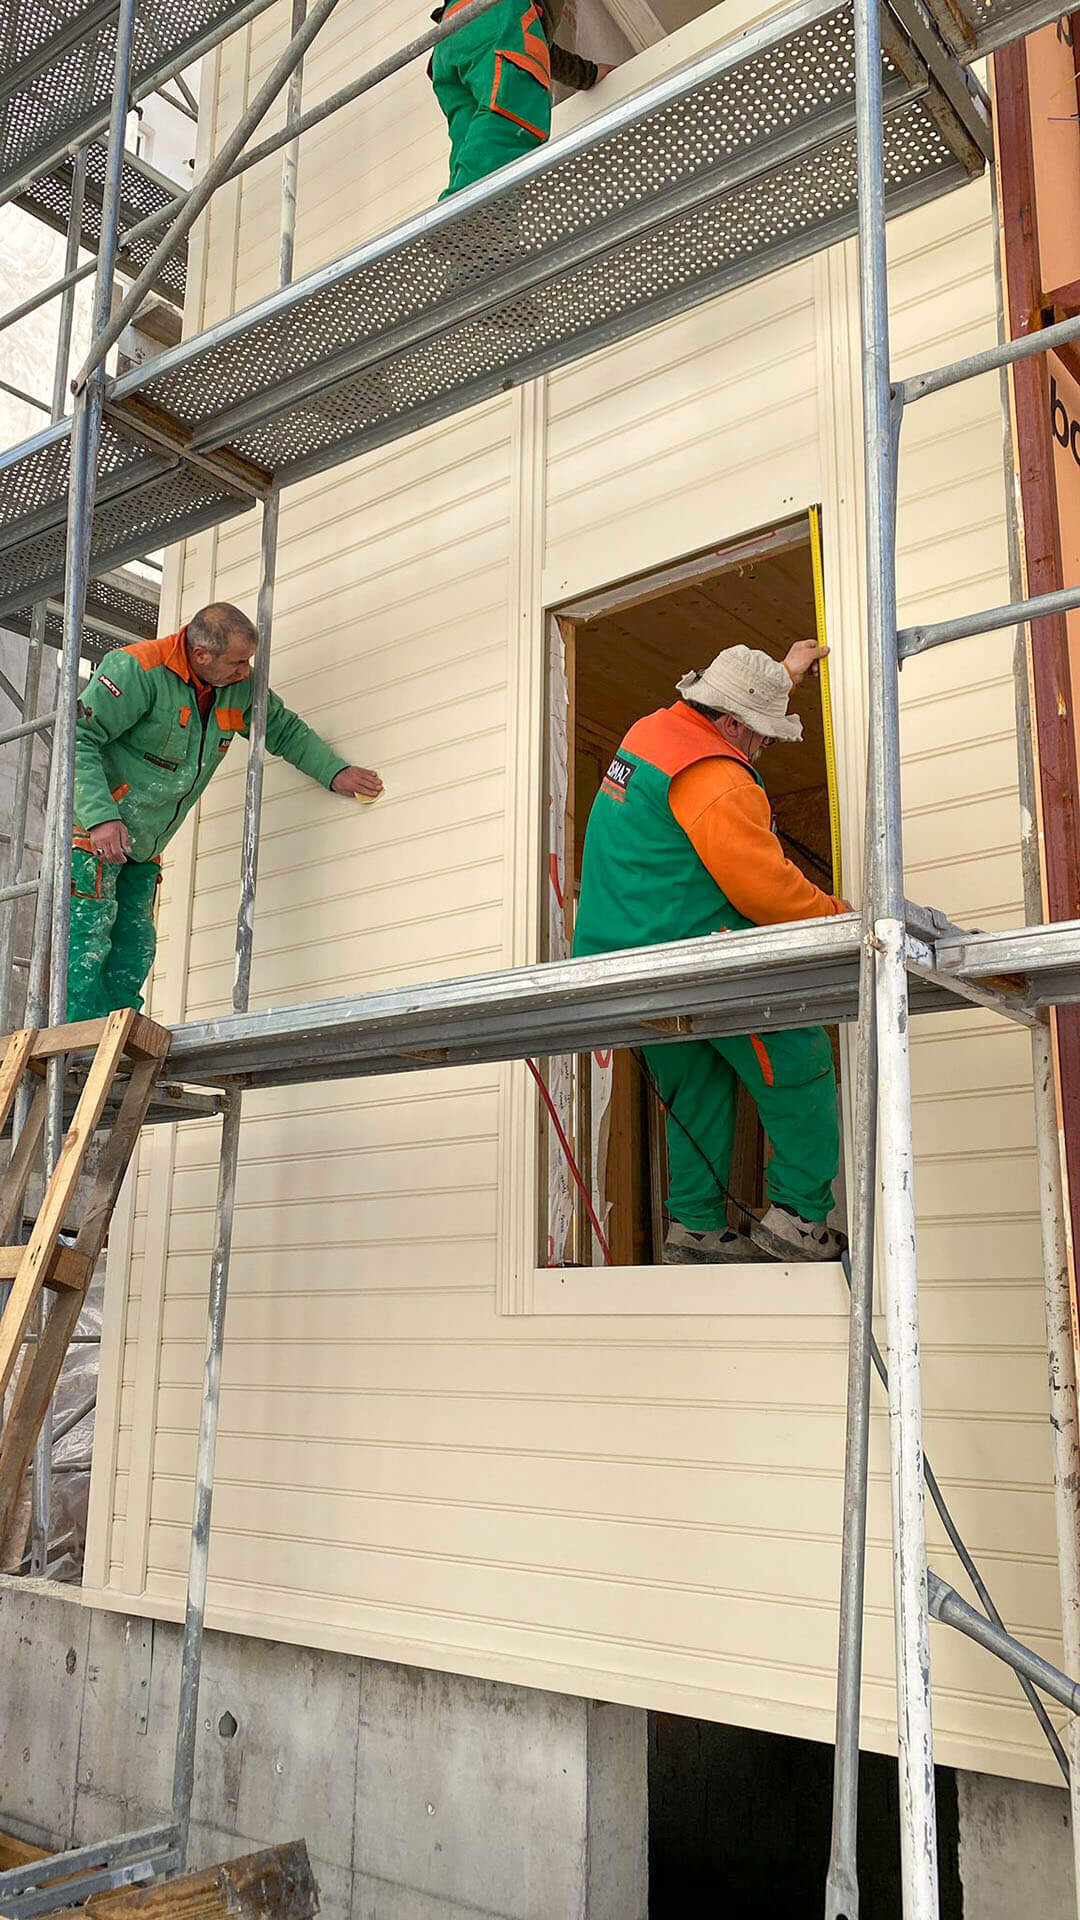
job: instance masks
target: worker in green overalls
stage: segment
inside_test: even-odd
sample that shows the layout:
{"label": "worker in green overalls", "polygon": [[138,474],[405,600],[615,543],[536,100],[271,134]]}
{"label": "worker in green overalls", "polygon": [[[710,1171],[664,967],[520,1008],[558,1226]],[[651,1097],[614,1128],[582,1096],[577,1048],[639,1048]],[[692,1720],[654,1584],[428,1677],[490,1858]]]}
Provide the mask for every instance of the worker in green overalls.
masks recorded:
{"label": "worker in green overalls", "polygon": [[[199,610],[179,633],[109,652],[89,681],[78,703],[74,775],[74,838],[71,859],[71,912],[66,1013],[70,1022],[100,1017],[115,1009],[142,1006],[142,990],[155,953],[154,900],[161,873],[160,856],[227,755],[234,739],[248,736],[252,696],[251,663],[259,635],[248,617],[229,603],[215,603]],[[342,796],[372,801],[383,791],[378,773],[351,764],[270,691],[265,745],[324,788]]]}
{"label": "worker in green overalls", "polygon": [[[590,88],[613,70],[560,48],[555,39],[564,0],[503,0],[497,5],[435,46],[429,68],[436,98],[447,121],[451,144],[450,179],[441,199],[481,179],[549,139],[552,80],[578,91]],[[433,13],[434,20],[452,17],[469,0],[451,0]]]}
{"label": "worker in green overalls", "polygon": [[[801,740],[802,722],[787,711],[789,694],[826,650],[811,639],[794,644],[783,662],[741,645],[727,649],[702,673],[689,673],[678,682],[679,702],[637,721],[620,745],[594,802],[586,833],[574,942],[574,954],[593,954],[850,911],[846,902],[815,887],[784,854],[755,762],[770,740]],[[844,1237],[827,1225],[839,1159],[839,1126],[832,1050],[826,1031],[820,1027],[667,1044],[643,1050],[668,1114],[669,1216],[663,1259],[669,1263],[837,1259]],[[769,1207],[760,1221],[728,1222],[728,1193],[739,1082],[748,1088],[773,1150],[765,1173]]]}

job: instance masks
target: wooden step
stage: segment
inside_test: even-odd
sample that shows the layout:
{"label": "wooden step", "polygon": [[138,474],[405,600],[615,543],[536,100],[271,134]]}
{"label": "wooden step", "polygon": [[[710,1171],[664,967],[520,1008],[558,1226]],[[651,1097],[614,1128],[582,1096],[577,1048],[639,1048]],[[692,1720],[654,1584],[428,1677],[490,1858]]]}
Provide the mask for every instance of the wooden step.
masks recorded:
{"label": "wooden step", "polygon": [[[39,1062],[70,1052],[95,1051],[104,1037],[109,1019],[99,1018],[40,1030],[33,1038],[29,1053],[30,1060]],[[171,1032],[141,1014],[132,1013],[123,1045],[124,1053],[133,1058],[163,1058],[168,1051],[171,1040]]]}

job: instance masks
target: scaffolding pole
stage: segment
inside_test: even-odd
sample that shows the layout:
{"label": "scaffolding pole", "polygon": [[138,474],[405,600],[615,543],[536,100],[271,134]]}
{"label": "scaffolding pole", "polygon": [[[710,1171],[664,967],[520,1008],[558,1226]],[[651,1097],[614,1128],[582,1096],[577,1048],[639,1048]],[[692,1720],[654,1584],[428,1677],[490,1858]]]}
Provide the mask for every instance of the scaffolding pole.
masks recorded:
{"label": "scaffolding pole", "polygon": [[[228,1099],[222,1129],[214,1249],[210,1281],[205,1365],[196,1468],[195,1506],[191,1533],[172,1800],[181,1865],[186,1864],[195,1771],[199,1695],[204,1637],[216,1445],[242,1113],[242,1092],[237,1088]],[[257,621],[258,639],[254,661],[241,852],[241,893],[236,922],[233,1004],[235,1012],[245,1013],[249,1007],[269,692],[269,673],[278,536],[280,495],[275,487],[263,501]],[[286,124],[295,133],[286,145],[282,164],[278,285],[285,286],[293,277],[299,141],[295,134],[302,102],[303,58],[293,64],[287,93]],[[303,42],[307,0],[292,0],[290,49]]]}
{"label": "scaffolding pole", "polygon": [[876,776],[868,796],[871,824],[866,918],[873,923],[882,1259],[890,1362],[889,1416],[903,1911],[906,1920],[938,1920],[938,1885],[921,1432],[921,1397],[910,1087],[908,986],[905,960],[894,522],[895,462],[890,376],[881,22],[878,0],[854,0],[861,335],[867,543],[867,631],[870,750]]}
{"label": "scaffolding pole", "polygon": [[194,224],[287,81],[299,67],[308,48],[336,6],[339,0],[316,0],[310,14],[305,17],[274,64],[268,76],[208,166],[207,171],[178,208],[174,222],[95,341],[72,383],[77,394],[89,381],[137,311],[157,277],[160,267]]}
{"label": "scaffolding pole", "polygon": [[[67,967],[70,921],[70,853],[73,812],[74,753],[79,661],[89,573],[97,457],[104,387],[104,366],[102,362],[75,399],[72,424],[64,599],[64,627],[50,785],[53,794],[51,838],[42,852],[53,872],[49,950],[48,1021],[52,1027],[64,1023],[67,1000]],[[119,224],[121,181],[135,19],[136,0],[120,0],[117,31],[105,182],[91,330],[97,338],[108,326]],[[49,1406],[34,1453],[31,1546],[31,1571],[40,1574],[46,1571],[51,1490],[52,1418]],[[63,1056],[48,1062],[44,1159],[46,1183],[58,1163],[63,1141]]]}
{"label": "scaffolding pole", "polygon": [[[11,840],[4,878],[5,885],[17,885],[22,879],[33,762],[35,732],[44,725],[39,713],[40,683],[44,652],[47,606],[42,600],[33,609],[24,689],[22,728],[8,731],[7,739],[21,736],[12,806]],[[62,419],[66,410],[67,380],[74,318],[75,290],[73,283],[65,291],[60,306],[51,406],[52,422]],[[17,913],[13,900],[0,907],[0,1031],[9,1031],[15,1020],[13,955]],[[77,263],[80,244],[86,163],[85,150],[80,150],[74,163],[65,251],[65,273],[70,273]],[[42,865],[47,857],[47,849],[42,846]]]}

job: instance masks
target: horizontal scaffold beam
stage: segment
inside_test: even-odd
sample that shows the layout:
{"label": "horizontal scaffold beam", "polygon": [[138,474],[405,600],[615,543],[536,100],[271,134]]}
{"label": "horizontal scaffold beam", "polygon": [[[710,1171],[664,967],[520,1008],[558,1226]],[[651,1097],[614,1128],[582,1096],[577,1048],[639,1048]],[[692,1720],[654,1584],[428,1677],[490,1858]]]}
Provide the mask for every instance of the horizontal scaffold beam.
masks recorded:
{"label": "horizontal scaffold beam", "polygon": [[[646,949],[558,962],[183,1025],[174,1029],[169,1077],[197,1086],[272,1086],[588,1050],[601,1045],[630,1047],[688,1038],[855,1020],[862,935],[861,916],[850,914],[812,922],[727,933]],[[1022,945],[1035,981],[1054,977],[1057,997],[1080,998],[1080,961],[1068,976],[1058,958],[1069,944],[1080,955],[1080,924],[1001,935],[968,935],[956,930],[940,941],[926,935],[933,916],[912,907],[907,938],[913,1012],[939,1012],[970,998],[1027,1022],[1037,1017],[1028,984],[1005,961],[1013,942]]]}

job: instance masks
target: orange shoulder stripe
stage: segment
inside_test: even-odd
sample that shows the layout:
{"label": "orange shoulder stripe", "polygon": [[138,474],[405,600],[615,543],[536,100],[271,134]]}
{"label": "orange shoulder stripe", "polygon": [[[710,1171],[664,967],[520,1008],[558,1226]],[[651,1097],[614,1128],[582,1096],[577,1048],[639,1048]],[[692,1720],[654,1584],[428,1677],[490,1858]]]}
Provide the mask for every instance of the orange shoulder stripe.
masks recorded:
{"label": "orange shoulder stripe", "polygon": [[190,683],[191,677],[184,644],[186,628],[174,634],[131,644],[122,649],[134,657],[144,672],[161,666],[167,667],[186,683]]}
{"label": "orange shoulder stripe", "polygon": [[673,777],[697,761],[709,758],[729,759],[749,768],[750,763],[738,749],[723,739],[703,715],[696,713],[682,701],[672,706],[645,716],[632,726],[622,744],[626,750],[647,761],[660,771]]}

